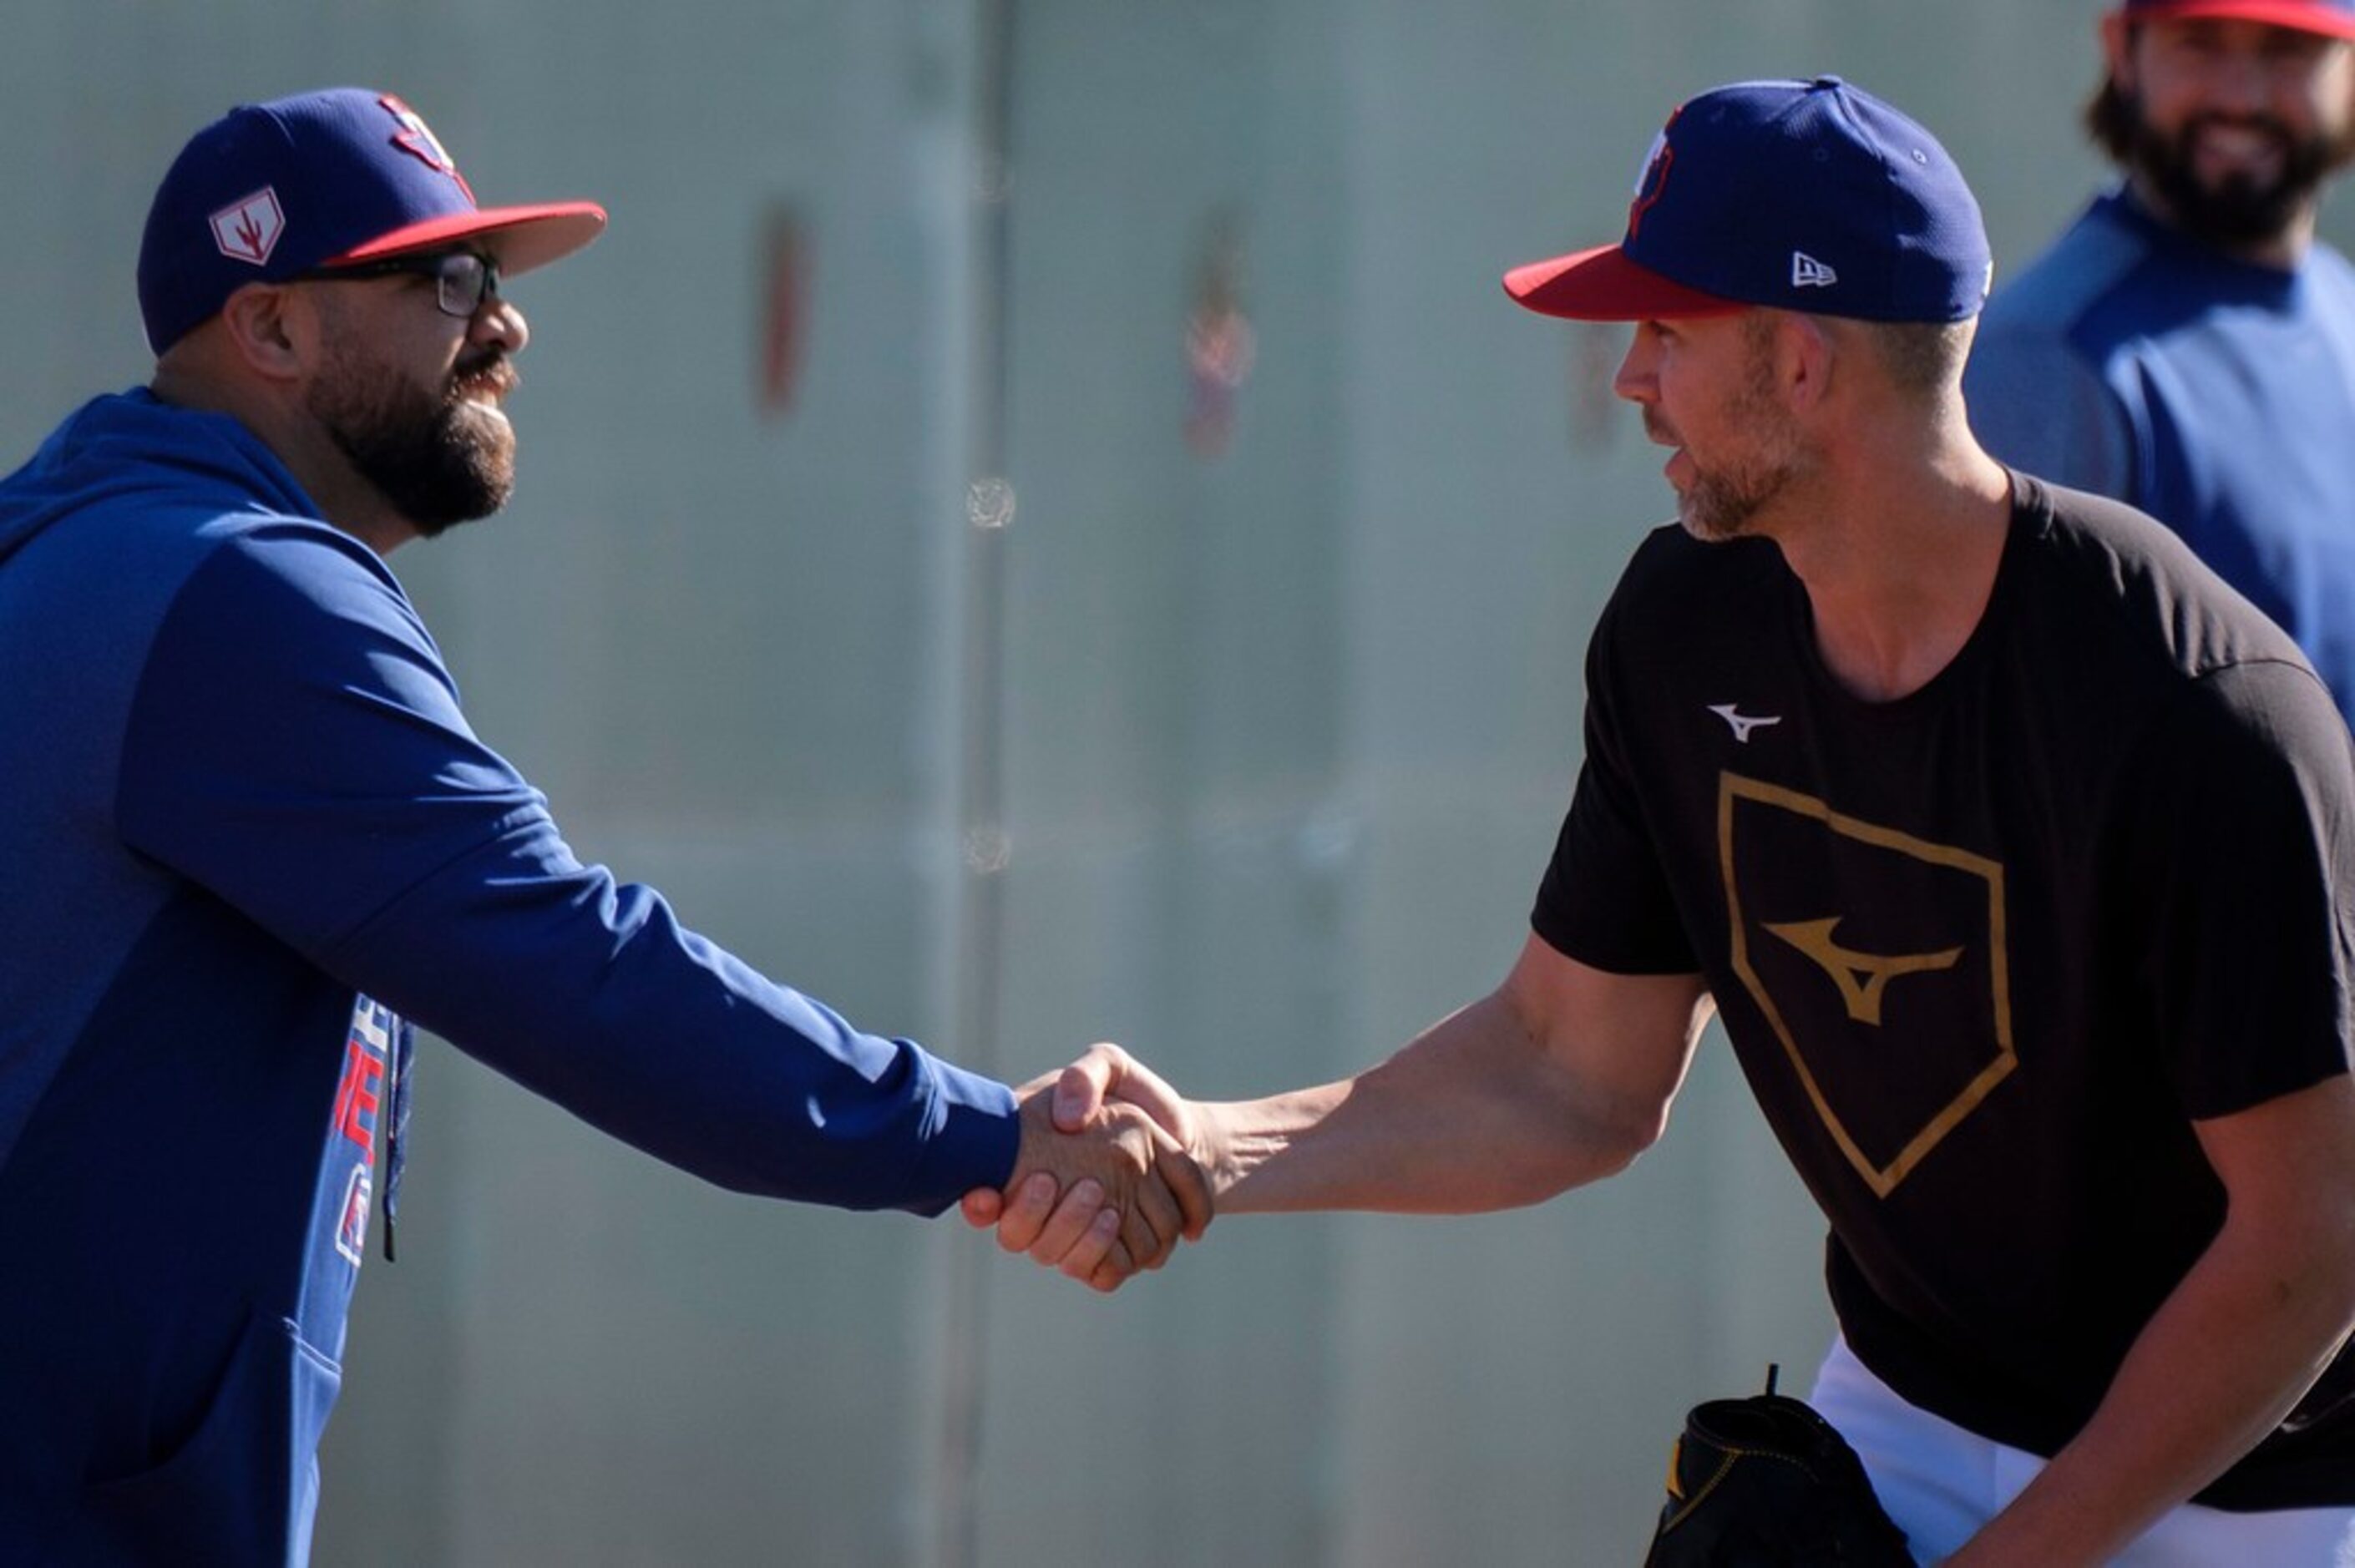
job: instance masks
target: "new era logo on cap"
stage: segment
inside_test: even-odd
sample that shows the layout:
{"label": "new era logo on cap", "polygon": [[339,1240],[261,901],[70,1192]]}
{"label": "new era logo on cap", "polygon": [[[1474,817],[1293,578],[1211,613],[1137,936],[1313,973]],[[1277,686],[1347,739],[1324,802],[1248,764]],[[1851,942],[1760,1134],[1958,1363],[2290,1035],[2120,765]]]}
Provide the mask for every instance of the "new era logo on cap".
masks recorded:
{"label": "new era logo on cap", "polygon": [[1793,250],[1791,260],[1791,281],[1794,288],[1816,288],[1831,287],[1838,282],[1838,275],[1834,269],[1801,250]]}
{"label": "new era logo on cap", "polygon": [[217,246],[224,256],[259,267],[266,265],[284,229],[284,216],[273,188],[266,186],[212,214],[208,222]]}

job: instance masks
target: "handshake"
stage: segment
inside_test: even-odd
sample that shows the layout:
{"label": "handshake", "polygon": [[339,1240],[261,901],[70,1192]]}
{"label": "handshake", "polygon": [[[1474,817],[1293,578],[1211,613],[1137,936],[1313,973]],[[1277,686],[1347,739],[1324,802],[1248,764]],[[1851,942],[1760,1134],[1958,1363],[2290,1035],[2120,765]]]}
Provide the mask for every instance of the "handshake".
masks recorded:
{"label": "handshake", "polygon": [[1018,1089],[1020,1140],[1014,1171],[1004,1192],[978,1189],[964,1197],[962,1213],[976,1228],[996,1227],[998,1245],[1108,1293],[1139,1270],[1162,1266],[1180,1239],[1199,1239],[1213,1215],[1213,1189],[1205,1151],[1206,1117],[1116,1044],[1097,1044],[1073,1064]]}

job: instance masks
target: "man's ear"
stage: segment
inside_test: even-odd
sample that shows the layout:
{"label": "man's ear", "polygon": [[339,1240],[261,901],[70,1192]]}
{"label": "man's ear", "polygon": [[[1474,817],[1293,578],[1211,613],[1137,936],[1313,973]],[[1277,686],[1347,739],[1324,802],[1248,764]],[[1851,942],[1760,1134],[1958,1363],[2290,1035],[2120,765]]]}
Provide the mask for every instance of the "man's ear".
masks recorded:
{"label": "man's ear", "polygon": [[2137,30],[2117,10],[2101,17],[2099,27],[2100,37],[2109,79],[2122,92],[2131,94],[2135,86],[2133,46]]}
{"label": "man's ear", "polygon": [[252,373],[269,381],[298,380],[308,371],[318,336],[314,317],[294,290],[277,284],[255,283],[240,288],[224,303],[220,314],[231,352]]}
{"label": "man's ear", "polygon": [[1820,406],[1830,391],[1833,374],[1844,343],[1836,341],[1822,321],[1802,313],[1776,312],[1774,320],[1774,359],[1776,379],[1789,406],[1796,412]]}

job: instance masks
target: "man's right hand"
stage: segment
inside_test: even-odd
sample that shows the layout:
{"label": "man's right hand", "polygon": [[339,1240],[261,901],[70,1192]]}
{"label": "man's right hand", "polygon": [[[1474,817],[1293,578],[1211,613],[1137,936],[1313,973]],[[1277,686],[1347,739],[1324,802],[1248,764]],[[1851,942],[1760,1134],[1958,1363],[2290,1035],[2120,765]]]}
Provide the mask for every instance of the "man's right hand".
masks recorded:
{"label": "man's right hand", "polygon": [[1192,1118],[1184,1099],[1116,1045],[1100,1044],[1059,1073],[1019,1089],[1021,1139],[1014,1174],[1003,1193],[983,1188],[966,1195],[961,1207],[968,1222],[979,1228],[996,1227],[1000,1245],[1109,1292],[1139,1269],[1161,1267],[1180,1238],[1199,1239],[1213,1214],[1209,1184],[1191,1150]]}

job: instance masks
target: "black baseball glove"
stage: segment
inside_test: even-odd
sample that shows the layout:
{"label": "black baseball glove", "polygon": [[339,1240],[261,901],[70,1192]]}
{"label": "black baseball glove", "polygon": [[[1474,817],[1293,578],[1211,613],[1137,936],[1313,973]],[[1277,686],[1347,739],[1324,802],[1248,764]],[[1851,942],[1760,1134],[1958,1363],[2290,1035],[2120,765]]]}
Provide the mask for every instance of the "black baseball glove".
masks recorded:
{"label": "black baseball glove", "polygon": [[1904,1536],[1881,1508],[1858,1457],[1835,1428],[1804,1402],[1776,1393],[1773,1369],[1763,1395],[1706,1402],[1693,1408],[1671,1453],[1667,1500],[1644,1568],[1914,1568]]}

